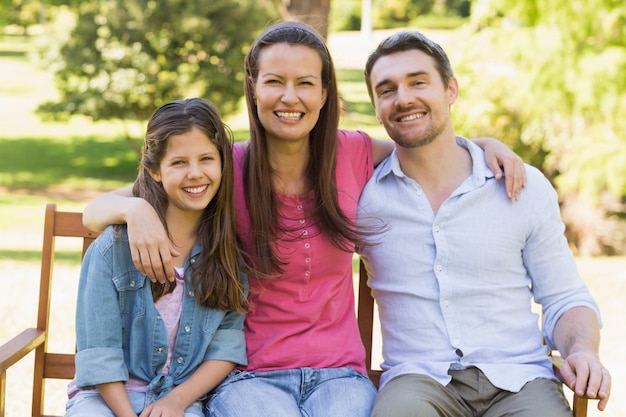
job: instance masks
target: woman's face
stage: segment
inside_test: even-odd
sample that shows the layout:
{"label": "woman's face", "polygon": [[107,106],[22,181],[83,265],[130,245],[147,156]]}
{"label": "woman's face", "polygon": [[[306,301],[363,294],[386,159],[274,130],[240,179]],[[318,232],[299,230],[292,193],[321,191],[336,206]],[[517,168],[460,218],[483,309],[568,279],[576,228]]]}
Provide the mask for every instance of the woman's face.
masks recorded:
{"label": "woman's face", "polygon": [[279,43],[264,48],[259,55],[259,72],[254,88],[255,99],[258,117],[266,131],[268,141],[278,143],[282,141],[296,142],[308,140],[311,131],[317,122],[320,112],[326,101],[327,91],[322,85],[322,60],[317,51],[309,47],[301,45],[290,45],[286,43]]}

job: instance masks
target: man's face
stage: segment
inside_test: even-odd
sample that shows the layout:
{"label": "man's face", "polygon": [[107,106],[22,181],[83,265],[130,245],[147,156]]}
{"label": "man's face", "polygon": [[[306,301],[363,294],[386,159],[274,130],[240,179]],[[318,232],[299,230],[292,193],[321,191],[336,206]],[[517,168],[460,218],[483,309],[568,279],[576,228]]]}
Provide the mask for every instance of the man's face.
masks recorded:
{"label": "man's face", "polygon": [[377,118],[384,126],[389,136],[400,146],[410,148],[423,146],[435,140],[447,127],[451,128],[450,107],[456,99],[458,92],[458,86],[455,78],[451,79],[448,86],[444,85],[431,57],[419,50],[409,50],[384,56],[378,59],[372,69],[370,76]]}

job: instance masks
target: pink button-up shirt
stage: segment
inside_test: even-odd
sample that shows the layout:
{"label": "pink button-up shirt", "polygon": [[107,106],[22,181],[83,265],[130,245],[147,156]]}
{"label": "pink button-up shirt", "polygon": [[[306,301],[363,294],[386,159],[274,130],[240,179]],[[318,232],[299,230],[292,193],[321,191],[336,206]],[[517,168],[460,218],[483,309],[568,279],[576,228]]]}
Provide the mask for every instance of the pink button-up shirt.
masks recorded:
{"label": "pink button-up shirt", "polygon": [[[352,253],[339,250],[315,227],[307,216],[313,201],[313,192],[305,195],[295,196],[278,195],[282,218],[291,231],[273,245],[282,260],[289,260],[284,267],[284,274],[274,279],[250,277],[251,292],[249,298],[253,306],[246,315],[245,326],[249,371],[265,371],[306,367],[321,368],[350,367],[365,373],[364,361],[365,355],[355,316],[352,263]],[[361,192],[373,172],[373,154],[371,138],[363,132],[339,130],[336,175],[340,206],[348,217],[355,221],[358,201]],[[244,147],[240,143],[234,145],[236,202],[237,208],[237,232],[247,252],[253,248],[242,177],[244,154]]]}

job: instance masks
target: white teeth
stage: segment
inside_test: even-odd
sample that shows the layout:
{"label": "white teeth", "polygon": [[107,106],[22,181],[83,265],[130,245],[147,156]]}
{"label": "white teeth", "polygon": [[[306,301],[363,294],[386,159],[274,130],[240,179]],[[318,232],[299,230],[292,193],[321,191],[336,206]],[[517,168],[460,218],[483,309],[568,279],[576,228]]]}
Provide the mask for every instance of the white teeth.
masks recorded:
{"label": "white teeth", "polygon": [[198,194],[204,191],[209,186],[207,185],[203,185],[205,186],[198,187],[194,187],[184,188],[185,191],[192,194]]}
{"label": "white teeth", "polygon": [[403,122],[419,119],[425,116],[427,114],[425,113],[417,113],[419,114],[414,114],[401,118],[400,121]]}
{"label": "white teeth", "polygon": [[296,120],[300,119],[302,115],[302,113],[300,112],[276,112],[277,116],[285,119]]}

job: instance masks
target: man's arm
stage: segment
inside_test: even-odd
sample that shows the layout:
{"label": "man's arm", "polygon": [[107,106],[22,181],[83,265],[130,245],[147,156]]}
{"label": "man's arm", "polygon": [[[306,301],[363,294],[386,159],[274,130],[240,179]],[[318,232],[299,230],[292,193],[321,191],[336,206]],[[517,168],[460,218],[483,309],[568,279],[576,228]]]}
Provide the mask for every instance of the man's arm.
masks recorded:
{"label": "man's arm", "polygon": [[560,369],[561,378],[577,395],[599,400],[598,409],[604,410],[610,396],[611,384],[611,377],[609,372],[601,363],[599,357],[600,330],[597,317],[594,311],[586,307],[574,307],[560,317],[555,327],[553,340],[556,347],[564,358],[564,362]]}
{"label": "man's arm", "polygon": [[83,222],[86,227],[96,231],[102,231],[108,224],[127,224],[129,240],[133,262],[138,270],[146,275],[153,281],[165,282],[166,278],[169,282],[174,280],[174,271],[172,257],[180,255],[172,246],[162,223],[153,207],[146,201],[140,198],[132,196],[132,185],[121,189],[98,196],[85,207],[83,215]]}

